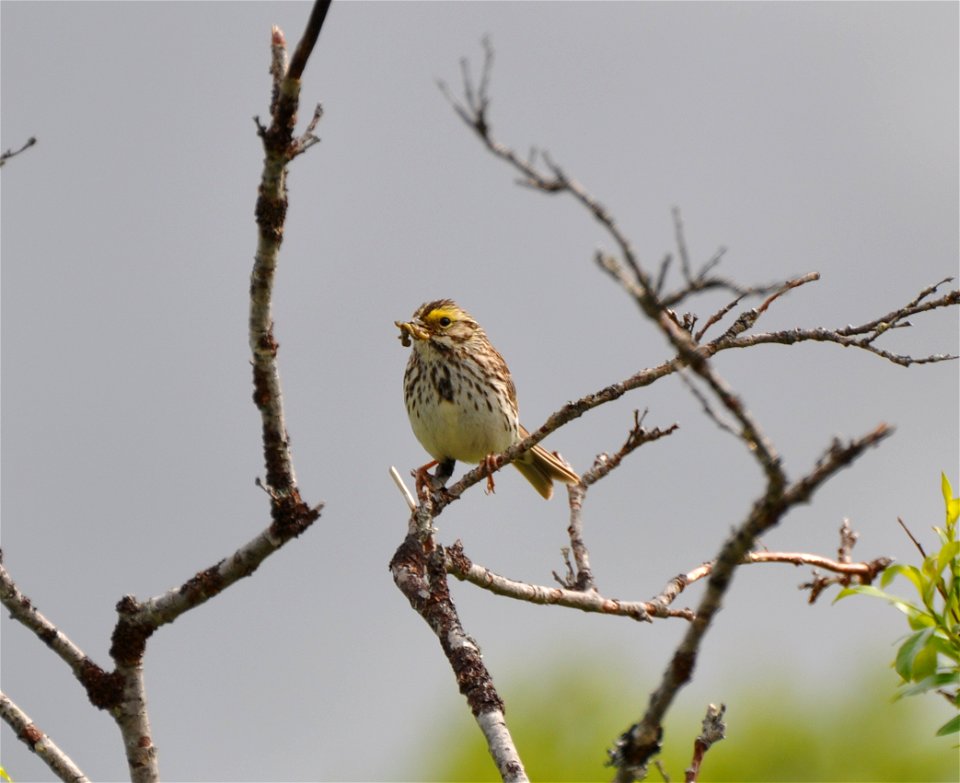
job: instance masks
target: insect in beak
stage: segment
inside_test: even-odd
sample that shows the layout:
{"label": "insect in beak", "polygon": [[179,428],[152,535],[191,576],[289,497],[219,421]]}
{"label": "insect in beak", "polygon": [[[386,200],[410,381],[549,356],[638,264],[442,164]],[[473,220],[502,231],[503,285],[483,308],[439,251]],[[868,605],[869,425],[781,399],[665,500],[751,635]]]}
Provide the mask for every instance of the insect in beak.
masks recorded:
{"label": "insect in beak", "polygon": [[418,340],[424,340],[428,339],[429,335],[426,329],[413,322],[405,322],[395,321],[395,325],[400,329],[400,334],[398,337],[405,348],[411,346],[411,338]]}

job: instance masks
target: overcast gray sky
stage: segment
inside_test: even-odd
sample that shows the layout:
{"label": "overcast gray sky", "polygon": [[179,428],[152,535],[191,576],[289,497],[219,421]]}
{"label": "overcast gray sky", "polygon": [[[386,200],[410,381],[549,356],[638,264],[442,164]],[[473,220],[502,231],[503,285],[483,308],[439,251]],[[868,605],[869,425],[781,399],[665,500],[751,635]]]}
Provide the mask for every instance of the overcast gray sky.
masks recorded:
{"label": "overcast gray sky", "polygon": [[[479,62],[481,36],[490,34],[496,50],[491,120],[497,137],[520,151],[544,147],[612,211],[648,266],[673,248],[670,208],[682,208],[691,254],[699,262],[726,246],[723,272],[750,283],[819,270],[823,280],[785,296],[760,322],[765,329],[855,324],[886,313],[958,268],[957,4],[335,3],[303,82],[304,106],[323,102],[322,143],[294,163],[275,311],[290,434],[301,488],[309,502],[325,501],[323,518],[254,576],[150,639],[145,667],[155,739],[168,780],[416,778],[424,734],[467,712],[435,639],[392,584],[386,564],[406,531],[406,509],[386,473],[392,463],[404,473],[427,458],[409,430],[400,392],[405,356],[392,325],[426,300],[451,295],[476,316],[512,367],[526,426],[536,428],[556,407],[669,357],[667,346],[591,259],[609,240],[572,201],[529,192],[464,129],[435,86],[438,76],[457,84],[461,55]],[[256,239],[253,212],[262,153],[251,116],[267,114],[270,24],[298,39],[310,6],[280,3],[2,3],[2,148],[36,137],[40,144],[2,170],[2,527],[5,565],[37,606],[104,667],[119,597],[156,595],[223,557],[268,524],[257,414],[250,400],[245,298]],[[855,437],[886,420],[897,435],[833,481],[764,541],[769,548],[833,554],[843,516],[860,532],[859,556],[915,556],[895,522],[900,515],[921,535],[942,522],[939,471],[958,483],[958,364],[904,368],[828,344],[723,353],[715,367],[741,394],[777,446],[792,478],[808,470],[833,436]],[[676,436],[641,449],[588,497],[586,531],[599,586],[606,595],[643,600],[712,554],[758,493],[762,477],[736,441],[706,421],[678,379],[669,379],[577,420],[547,440],[580,470],[624,440],[635,408],[648,409],[648,425],[682,425]],[[683,704],[725,700],[742,679],[782,668],[829,691],[863,667],[884,668],[904,627],[898,613],[866,601],[808,607],[796,589],[805,571],[767,566],[739,573]],[[612,670],[627,663],[636,686],[652,688],[682,630],[680,621],[640,626],[627,620],[517,604],[456,584],[454,597],[497,682],[573,654]],[[563,495],[546,504],[511,470],[488,497],[477,486],[438,521],[443,544],[461,538],[471,558],[502,574],[544,585],[561,566],[566,523]],[[3,619],[2,687],[96,780],[127,776],[118,736],[110,717],[96,713],[63,665],[22,628]],[[926,315],[882,344],[912,354],[958,352],[957,313]],[[45,769],[1,729],[2,761],[17,781],[46,778]],[[628,726],[643,704],[610,704]],[[929,735],[945,718],[931,708]],[[707,316],[723,296],[696,305]]]}

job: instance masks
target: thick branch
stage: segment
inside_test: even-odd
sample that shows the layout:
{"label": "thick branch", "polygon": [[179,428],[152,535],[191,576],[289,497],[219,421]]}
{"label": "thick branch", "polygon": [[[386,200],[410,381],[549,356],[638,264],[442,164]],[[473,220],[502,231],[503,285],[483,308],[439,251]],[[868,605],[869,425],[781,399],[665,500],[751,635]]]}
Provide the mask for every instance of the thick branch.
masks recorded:
{"label": "thick branch", "polygon": [[504,781],[527,781],[527,776],[504,719],[504,705],[482,660],[480,652],[472,638],[464,630],[450,595],[446,575],[444,550],[436,546],[431,535],[411,533],[397,550],[389,565],[395,582],[418,614],[426,621],[437,637],[455,675],[458,685],[487,741],[490,752]]}

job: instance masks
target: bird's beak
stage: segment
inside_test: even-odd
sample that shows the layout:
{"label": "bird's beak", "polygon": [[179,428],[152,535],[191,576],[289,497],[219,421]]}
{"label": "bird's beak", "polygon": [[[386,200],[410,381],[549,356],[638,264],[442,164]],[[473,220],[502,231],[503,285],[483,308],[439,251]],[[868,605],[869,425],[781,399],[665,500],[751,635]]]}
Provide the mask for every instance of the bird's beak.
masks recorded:
{"label": "bird's beak", "polygon": [[395,321],[395,325],[399,328],[400,332],[399,338],[403,346],[408,347],[411,343],[411,338],[418,340],[427,340],[429,336],[428,331],[422,326],[413,321],[405,322]]}

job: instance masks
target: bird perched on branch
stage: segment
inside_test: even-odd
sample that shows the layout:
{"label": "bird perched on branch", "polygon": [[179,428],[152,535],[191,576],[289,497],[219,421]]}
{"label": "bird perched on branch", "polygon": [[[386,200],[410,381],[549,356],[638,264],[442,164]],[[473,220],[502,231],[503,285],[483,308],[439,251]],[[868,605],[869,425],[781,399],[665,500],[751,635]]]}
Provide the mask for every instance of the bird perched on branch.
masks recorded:
{"label": "bird perched on branch", "polygon": [[[423,304],[408,322],[396,322],[403,346],[413,346],[403,379],[405,404],[414,434],[433,460],[417,470],[418,493],[426,481],[429,468],[439,464],[438,477],[450,478],[455,461],[486,465],[488,473],[488,490],[493,491],[492,471],[498,467],[495,456],[530,434],[519,423],[516,391],[509,369],[476,320],[450,299],[440,299]],[[554,480],[568,484],[578,484],[581,478],[555,455],[536,445],[512,463],[546,500],[552,496]]]}

